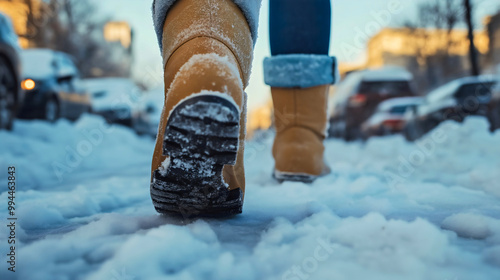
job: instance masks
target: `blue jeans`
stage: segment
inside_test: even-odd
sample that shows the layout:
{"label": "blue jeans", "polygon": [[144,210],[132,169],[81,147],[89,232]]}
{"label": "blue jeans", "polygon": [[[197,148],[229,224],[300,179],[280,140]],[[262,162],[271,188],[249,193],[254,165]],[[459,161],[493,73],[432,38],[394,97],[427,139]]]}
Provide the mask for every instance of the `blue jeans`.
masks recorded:
{"label": "blue jeans", "polygon": [[269,22],[271,53],[272,57],[264,59],[264,73],[265,83],[272,87],[297,88],[305,88],[334,83],[336,79],[336,58],[328,56],[330,40],[331,20],[331,5],[330,0],[270,0],[270,11]]}
{"label": "blue jeans", "polygon": [[[333,83],[335,82],[336,58],[328,56],[330,33],[331,5],[329,0],[270,0],[270,36],[272,57],[264,60],[264,74],[266,84],[275,87],[299,87],[304,88]],[[232,0],[242,11],[248,21],[254,45],[257,37],[258,23],[261,0]],[[162,48],[162,34],[164,22],[169,9],[177,0],[154,0],[153,5],[153,18],[160,48]]]}
{"label": "blue jeans", "polygon": [[[271,51],[273,55],[286,54],[317,54],[324,55],[328,54],[330,35],[330,25],[331,11],[330,0],[270,0],[270,17],[269,21],[270,25]],[[255,42],[257,35],[257,27],[261,0],[233,0],[242,10],[246,16],[252,32],[252,36]],[[161,48],[162,34],[163,26],[166,15],[170,7],[177,0],[155,0],[153,3],[153,16],[155,28]]]}
{"label": "blue jeans", "polygon": [[271,52],[272,55],[296,54],[312,54],[327,55],[329,50],[330,35],[331,9],[330,0],[270,0],[269,21]]}

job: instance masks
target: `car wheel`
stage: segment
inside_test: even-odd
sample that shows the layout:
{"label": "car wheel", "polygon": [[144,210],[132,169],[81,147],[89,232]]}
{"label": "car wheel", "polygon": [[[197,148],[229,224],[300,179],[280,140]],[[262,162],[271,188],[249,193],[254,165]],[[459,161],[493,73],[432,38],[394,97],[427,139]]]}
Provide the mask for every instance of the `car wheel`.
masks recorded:
{"label": "car wheel", "polygon": [[381,136],[390,136],[394,134],[392,130],[386,127],[382,127],[384,128],[381,128]]}
{"label": "car wheel", "polygon": [[406,125],[404,130],[405,132],[406,139],[409,141],[414,141],[420,138],[423,134],[422,130],[418,121],[412,120],[414,121],[409,121]]}
{"label": "car wheel", "polygon": [[493,132],[498,129],[500,128],[500,104],[497,106],[495,106],[491,109],[490,110],[488,114],[488,118],[490,122],[490,131]]}
{"label": "car wheel", "polygon": [[59,117],[59,105],[56,99],[54,98],[50,98],[46,101],[44,111],[44,119],[50,122],[55,122]]}
{"label": "car wheel", "polygon": [[403,134],[407,141],[415,141],[415,135],[414,126],[414,122],[410,120],[409,122],[408,120],[403,129]]}
{"label": "car wheel", "polygon": [[358,140],[362,138],[362,134],[360,128],[354,127],[346,127],[344,131],[345,131],[343,137],[346,142],[354,141]]}
{"label": "car wheel", "polygon": [[3,58],[0,57],[0,129],[12,129],[15,107],[16,82],[15,81],[14,75]]}
{"label": "car wheel", "polygon": [[340,130],[341,132],[341,128],[338,128],[342,125],[338,122],[340,121],[334,121],[330,120],[329,127],[329,131],[328,136],[331,138],[341,138],[342,136]]}
{"label": "car wheel", "polygon": [[361,133],[361,137],[362,141],[366,142],[373,134],[371,130],[363,130]]}
{"label": "car wheel", "polygon": [[[424,129],[423,130],[422,136],[433,130],[440,125],[441,121],[440,121],[436,119],[429,119],[425,121],[423,125]],[[464,121],[464,118],[461,118],[460,123]]]}
{"label": "car wheel", "polygon": [[347,142],[351,140],[351,138],[350,131],[346,128],[344,128],[341,132],[341,138],[345,141]]}

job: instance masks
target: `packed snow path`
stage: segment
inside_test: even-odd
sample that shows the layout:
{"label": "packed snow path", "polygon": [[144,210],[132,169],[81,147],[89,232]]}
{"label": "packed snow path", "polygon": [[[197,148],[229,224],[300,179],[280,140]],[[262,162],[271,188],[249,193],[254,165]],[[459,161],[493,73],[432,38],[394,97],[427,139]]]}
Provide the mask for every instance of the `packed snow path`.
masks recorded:
{"label": "packed snow path", "polygon": [[[0,279],[60,280],[87,279],[125,280],[134,279],[339,279],[438,279],[442,280],[481,279],[500,279],[500,144],[500,132],[489,134],[484,119],[470,118],[463,124],[447,122],[418,143],[409,143],[399,136],[372,139],[367,143],[347,143],[337,140],[327,141],[327,158],[333,170],[332,174],[311,184],[291,183],[278,184],[270,177],[273,164],[271,153],[272,135],[265,135],[248,143],[246,150],[247,190],[243,214],[227,220],[185,220],[159,216],[154,210],[149,195],[149,164],[154,142],[149,137],[138,137],[126,128],[107,126],[99,117],[87,116],[73,124],[63,120],[54,125],[41,122],[17,122],[14,132],[0,131],[0,182],[6,186],[8,165],[17,168],[17,274],[8,271],[6,261],[8,227],[0,227],[2,262]],[[7,194],[2,186],[0,219],[7,223]]]}

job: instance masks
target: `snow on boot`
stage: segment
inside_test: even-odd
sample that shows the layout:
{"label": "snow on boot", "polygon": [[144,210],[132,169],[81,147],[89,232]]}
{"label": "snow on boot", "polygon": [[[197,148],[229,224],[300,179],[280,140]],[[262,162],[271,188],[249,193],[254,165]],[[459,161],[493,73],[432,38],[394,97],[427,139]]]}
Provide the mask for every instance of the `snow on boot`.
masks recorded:
{"label": "snow on boot", "polygon": [[[246,97],[244,90],[249,78],[253,47],[253,39],[249,24],[239,7],[229,0],[178,0],[170,7],[162,27],[161,42],[164,65],[165,101],[152,163],[151,196],[156,210],[161,213],[177,213],[185,217],[204,216],[225,216],[241,213],[245,184],[243,158],[246,112]],[[164,2],[156,0],[154,10],[157,17],[165,7],[156,6]],[[155,18],[155,23],[162,22]]]}
{"label": "snow on boot", "polygon": [[279,181],[297,181],[309,183],[319,177],[330,173],[330,169],[324,161],[324,142],[327,131],[327,103],[330,85],[334,80],[335,58],[319,55],[282,55],[266,59],[264,65],[266,83],[270,85],[273,99],[276,134],[273,149],[273,154],[275,161],[275,168],[273,176]]}

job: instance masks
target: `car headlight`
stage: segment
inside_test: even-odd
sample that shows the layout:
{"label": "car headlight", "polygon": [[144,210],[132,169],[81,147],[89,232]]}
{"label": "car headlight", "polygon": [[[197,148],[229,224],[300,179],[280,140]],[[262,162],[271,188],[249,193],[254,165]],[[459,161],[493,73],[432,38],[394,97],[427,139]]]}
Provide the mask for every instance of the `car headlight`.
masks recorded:
{"label": "car headlight", "polygon": [[26,79],[24,80],[23,80],[21,84],[21,88],[24,90],[28,90],[26,91],[33,90],[36,86],[36,82],[31,79]]}

